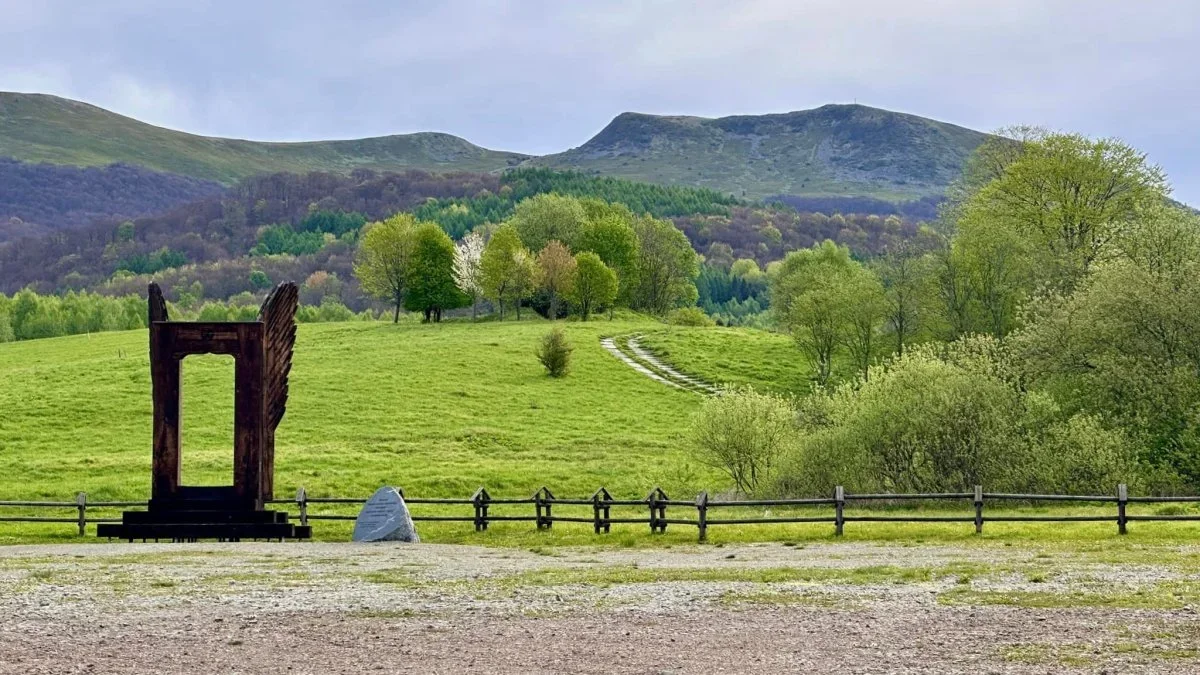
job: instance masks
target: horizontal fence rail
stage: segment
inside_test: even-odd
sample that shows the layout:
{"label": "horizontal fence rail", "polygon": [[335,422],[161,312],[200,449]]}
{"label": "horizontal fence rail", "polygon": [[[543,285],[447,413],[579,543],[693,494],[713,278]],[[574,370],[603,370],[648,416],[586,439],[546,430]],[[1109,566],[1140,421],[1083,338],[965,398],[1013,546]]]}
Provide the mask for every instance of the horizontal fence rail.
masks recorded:
{"label": "horizontal fence rail", "polygon": [[[980,485],[971,492],[886,494],[880,493],[849,494],[839,485],[830,498],[768,499],[711,499],[705,491],[692,500],[672,499],[657,486],[642,499],[616,499],[603,487],[587,498],[558,498],[545,486],[528,498],[494,498],[482,487],[467,499],[403,497],[407,505],[470,506],[460,515],[411,513],[413,521],[472,523],[476,531],[485,531],[492,522],[532,522],[540,530],[550,530],[555,523],[591,523],[596,534],[610,532],[613,524],[644,524],[654,533],[665,532],[670,525],[697,527],[699,541],[706,541],[709,527],[764,524],[825,523],[833,525],[835,535],[843,535],[846,523],[973,523],[977,535],[982,533],[985,522],[1116,522],[1118,534],[1127,534],[1129,521],[1200,521],[1200,514],[1127,514],[1128,504],[1200,503],[1199,496],[1128,496],[1126,485],[1120,484],[1114,495],[1052,495],[984,492]],[[148,507],[148,502],[123,501],[91,502],[85,492],[78,492],[74,501],[0,501],[0,522],[73,524],[83,537],[89,524],[121,522],[119,518],[89,516],[89,511]],[[1006,503],[1079,502],[1116,505],[1115,513],[1082,515],[985,515],[984,504]],[[269,504],[294,505],[300,525],[308,525],[313,521],[355,521],[356,515],[311,512],[312,507],[366,504],[366,497],[309,497],[302,487],[294,499],[272,499]],[[922,502],[967,502],[974,511],[958,515],[925,515],[917,513],[846,513],[847,504],[918,504]],[[817,515],[790,513],[756,516],[735,513],[723,518],[720,510],[751,507],[830,507],[833,513]],[[494,507],[514,507],[524,505],[533,509],[522,515],[493,513]],[[592,515],[562,515],[561,507],[589,507]],[[612,516],[612,508],[644,509],[645,515]],[[66,512],[56,516],[28,515],[37,508]],[[7,515],[5,509],[17,509],[27,512]]]}

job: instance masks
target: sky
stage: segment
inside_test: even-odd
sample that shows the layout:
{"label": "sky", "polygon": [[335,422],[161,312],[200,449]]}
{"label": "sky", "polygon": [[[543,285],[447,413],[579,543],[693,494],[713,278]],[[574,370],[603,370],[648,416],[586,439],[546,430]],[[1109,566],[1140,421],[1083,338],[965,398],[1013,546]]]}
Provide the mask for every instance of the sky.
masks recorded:
{"label": "sky", "polygon": [[1193,0],[729,0],[725,1],[537,0],[486,1],[342,0],[338,2],[253,0],[105,0],[0,0],[0,90],[48,93],[81,100],[154,124],[208,135],[287,141],[361,137],[420,131],[450,132],[486,147],[543,155],[580,145],[622,111],[710,116],[783,112],[848,101],[911,113],[986,131],[1019,123],[1126,140],[1167,171],[1179,199],[1200,206],[1200,3]]}

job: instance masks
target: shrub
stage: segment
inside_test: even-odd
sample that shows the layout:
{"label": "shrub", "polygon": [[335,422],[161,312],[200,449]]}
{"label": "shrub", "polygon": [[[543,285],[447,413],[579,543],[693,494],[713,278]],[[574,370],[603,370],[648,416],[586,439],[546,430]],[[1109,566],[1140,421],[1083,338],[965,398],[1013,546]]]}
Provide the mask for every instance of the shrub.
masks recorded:
{"label": "shrub", "polygon": [[229,308],[224,304],[217,302],[207,302],[200,310],[197,317],[197,321],[208,322],[223,322],[231,320]]}
{"label": "shrub", "polygon": [[1002,381],[917,355],[903,359],[890,369],[877,372],[857,389],[847,386],[839,389],[831,402],[832,426],[806,437],[795,473],[787,477],[819,495],[831,491],[835,484],[843,484],[855,491],[951,491],[1013,477],[1012,464],[1019,453],[1013,442],[1021,412],[1019,395]]}
{"label": "shrub", "polygon": [[705,327],[714,326],[716,322],[698,307],[685,307],[673,310],[669,312],[666,318],[667,323],[672,325]]}
{"label": "shrub", "polygon": [[778,491],[789,494],[828,494],[838,483],[856,492],[958,492],[979,484],[996,491],[1055,493],[1112,493],[1118,482],[1141,483],[1141,474],[1131,445],[1122,433],[1106,428],[1098,418],[1085,415],[1066,416],[1050,396],[1036,392],[1028,393],[1001,376],[1003,369],[987,361],[981,350],[972,348],[935,357],[927,350],[915,350],[884,368],[873,369],[871,380],[840,387],[831,393],[813,395],[802,417],[806,429],[796,449],[783,463],[776,482]]}
{"label": "shrub", "polygon": [[268,288],[271,286],[271,281],[267,274],[260,270],[252,270],[249,276],[249,282],[252,287],[260,290]]}
{"label": "shrub", "polygon": [[750,387],[728,389],[719,395],[706,400],[692,422],[691,439],[700,461],[723,471],[729,475],[739,492],[750,494],[767,483],[780,457],[796,440],[795,412],[787,400],[771,394],[760,394]]}
{"label": "shrub", "polygon": [[1036,455],[1036,472],[1041,489],[1061,493],[1112,494],[1118,484],[1132,480],[1137,472],[1134,452],[1124,433],[1105,428],[1097,417],[1086,414],[1077,414],[1048,428]]}
{"label": "shrub", "polygon": [[541,342],[535,352],[538,359],[545,368],[550,376],[556,378],[565,376],[569,369],[570,358],[573,348],[567,340],[564,331],[560,328],[554,328],[542,338]]}

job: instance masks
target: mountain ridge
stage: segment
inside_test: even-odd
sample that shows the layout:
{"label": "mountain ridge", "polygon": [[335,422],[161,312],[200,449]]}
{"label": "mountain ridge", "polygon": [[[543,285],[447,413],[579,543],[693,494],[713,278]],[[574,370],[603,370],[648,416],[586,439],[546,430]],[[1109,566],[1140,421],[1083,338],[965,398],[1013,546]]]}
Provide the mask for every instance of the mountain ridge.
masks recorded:
{"label": "mountain ridge", "polygon": [[560,153],[531,159],[531,163],[557,168],[571,168],[642,180],[653,172],[667,182],[736,191],[760,198],[770,194],[887,196],[898,199],[940,194],[959,173],[967,157],[989,135],[957,125],[858,104],[829,104],[809,110],[712,118],[682,115],[655,115],[629,112],[620,114],[585,144]]}
{"label": "mountain ridge", "polygon": [[485,148],[443,132],[423,132],[346,140],[283,142],[208,137],[155,126],[86,103],[49,95],[0,92],[0,154],[22,161],[87,166],[125,163],[227,184],[260,173],[323,171],[346,173],[355,169],[493,172],[516,166],[543,166],[664,184],[706,187],[755,199],[777,194],[878,197],[895,201],[941,194],[958,173],[965,159],[988,134],[919,116],[856,104],[828,104],[814,109],[759,115],[712,117],[622,112],[582,145],[542,157]]}
{"label": "mountain ridge", "polygon": [[229,184],[252,175],[282,171],[303,172],[321,170],[344,172],[358,168],[381,170],[423,169],[434,170],[488,171],[520,163],[528,155],[486,149],[453,135],[440,132],[421,132],[345,140],[285,142],[249,140],[204,136],[149,124],[90,104],[51,95],[0,92],[0,155],[27,162],[93,166],[122,163]]}

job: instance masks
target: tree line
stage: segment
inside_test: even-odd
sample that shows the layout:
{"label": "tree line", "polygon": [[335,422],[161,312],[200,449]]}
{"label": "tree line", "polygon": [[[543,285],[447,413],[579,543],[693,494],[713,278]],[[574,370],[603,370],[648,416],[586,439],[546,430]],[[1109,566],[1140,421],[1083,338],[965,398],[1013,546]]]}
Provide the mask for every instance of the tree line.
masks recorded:
{"label": "tree line", "polygon": [[573,310],[585,321],[598,311],[622,306],[658,314],[695,302],[698,257],[685,236],[670,222],[647,214],[635,215],[626,205],[598,200],[543,192],[517,203],[510,217],[499,223],[482,223],[456,243],[440,225],[405,212],[366,227],[357,250],[354,272],[364,291],[390,304],[396,321],[402,308],[422,313],[425,321],[440,321],[445,310],[471,306],[473,319],[477,317],[480,300],[489,300],[502,321],[509,310],[520,319],[522,307],[531,306],[548,317],[558,318]]}
{"label": "tree line", "polygon": [[[111,331],[147,328],[147,309],[144,294],[110,296],[85,291],[77,292],[71,291],[61,295],[40,295],[26,288],[10,297],[0,293],[0,343]],[[248,293],[232,298],[228,302],[198,301],[184,290],[181,302],[168,302],[168,311],[173,320],[215,321],[256,321],[263,297]],[[297,310],[297,321],[305,323],[363,320],[376,320],[376,315],[368,310],[356,313],[330,297],[317,304],[302,304]]]}

